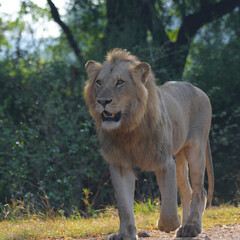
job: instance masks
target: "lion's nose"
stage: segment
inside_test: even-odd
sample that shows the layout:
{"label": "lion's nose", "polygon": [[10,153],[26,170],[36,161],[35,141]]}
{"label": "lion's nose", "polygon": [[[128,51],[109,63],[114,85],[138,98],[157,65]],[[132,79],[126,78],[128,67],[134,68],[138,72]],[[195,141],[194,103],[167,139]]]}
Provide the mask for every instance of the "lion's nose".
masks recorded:
{"label": "lion's nose", "polygon": [[98,100],[96,101],[104,107],[108,104],[112,102],[112,99],[108,100],[104,100],[100,99],[102,100]]}

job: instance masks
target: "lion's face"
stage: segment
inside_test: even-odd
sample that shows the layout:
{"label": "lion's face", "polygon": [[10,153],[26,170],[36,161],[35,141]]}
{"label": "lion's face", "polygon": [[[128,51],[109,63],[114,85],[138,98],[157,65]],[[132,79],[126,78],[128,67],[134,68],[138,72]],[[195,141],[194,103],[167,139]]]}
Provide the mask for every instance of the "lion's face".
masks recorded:
{"label": "lion's face", "polygon": [[150,66],[146,63],[141,63],[135,64],[130,61],[121,61],[115,62],[107,61],[102,65],[93,61],[90,61],[85,65],[88,73],[89,79],[85,88],[85,98],[90,110],[91,115],[95,120],[97,125],[103,129],[108,131],[121,128],[125,128],[129,130],[133,129],[140,121],[144,115],[148,94],[147,90],[145,86],[146,80]]}
{"label": "lion's face", "polygon": [[102,123],[102,127],[109,130],[118,128],[122,125],[126,125],[127,115],[130,111],[131,105],[131,99],[135,97],[135,93],[131,90],[135,87],[128,68],[130,64],[124,62],[114,67],[109,64],[102,67],[97,76],[94,84],[94,88],[96,95],[96,111],[101,115]]}

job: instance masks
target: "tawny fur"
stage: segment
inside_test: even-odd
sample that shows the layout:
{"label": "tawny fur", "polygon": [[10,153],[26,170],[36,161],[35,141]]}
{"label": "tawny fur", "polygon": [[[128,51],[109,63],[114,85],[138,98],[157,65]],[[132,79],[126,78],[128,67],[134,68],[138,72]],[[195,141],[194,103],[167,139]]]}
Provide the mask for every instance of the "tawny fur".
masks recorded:
{"label": "tawny fur", "polygon": [[[188,83],[173,82],[169,82],[159,87],[156,86],[155,79],[149,64],[140,62],[137,57],[124,50],[119,49],[115,49],[107,54],[106,60],[103,64],[90,60],[85,66],[88,74],[88,78],[84,91],[84,96],[92,117],[95,121],[97,132],[99,137],[102,154],[106,160],[110,165],[126,169],[137,167],[144,171],[158,171],[166,169],[168,165],[168,161],[172,156],[176,157],[177,165],[178,182],[189,180],[185,172],[181,178],[180,168],[187,171],[187,166],[185,156],[193,156],[192,151],[202,156],[201,152],[205,153],[201,167],[204,172],[206,154],[211,154],[207,150],[209,133],[211,121],[211,107],[209,99],[204,92]],[[205,202],[204,197],[200,200],[202,206],[194,210],[193,209],[188,220],[189,209],[191,198],[189,195],[186,205],[184,221],[188,222],[191,229],[193,219],[200,219],[203,211]],[[102,122],[101,113],[105,110],[114,115],[121,111],[122,116],[120,121],[117,123]],[[104,99],[112,102],[103,107],[98,101]],[[212,199],[213,185],[213,176],[211,176],[210,190],[210,197]],[[208,162],[207,167],[212,169],[211,156],[206,158]],[[124,80],[124,86],[118,87],[116,83],[120,79]],[[191,230],[199,233],[201,226],[200,220],[195,220],[199,222],[196,230]],[[181,228],[180,235],[185,236],[184,229]],[[186,185],[189,194],[191,195],[190,185]],[[204,190],[200,189],[200,196],[204,196]],[[98,79],[102,85],[96,84]],[[199,211],[201,212],[195,214],[194,211]],[[211,170],[208,174],[214,174]],[[160,226],[160,229],[168,229]],[[199,214],[200,218],[194,217]],[[194,175],[190,177],[198,178]],[[209,198],[208,203],[212,201]],[[201,175],[200,179],[205,176]]]}
{"label": "tawny fur", "polygon": [[[166,141],[167,135],[162,130],[167,127],[163,117],[161,117],[161,113],[158,102],[159,102],[159,98],[153,74],[149,71],[146,84],[144,86],[141,80],[139,81],[141,70],[135,70],[135,67],[140,63],[138,59],[129,54],[129,52],[123,51],[117,49],[109,53],[106,58],[107,59],[102,66],[102,75],[106,75],[105,70],[110,71],[115,68],[116,73],[123,66],[127,66],[132,78],[128,80],[134,82],[134,87],[128,89],[128,91],[123,92],[122,99],[127,93],[127,96],[135,96],[128,103],[132,107],[127,108],[124,113],[121,125],[121,127],[110,132],[101,128],[101,121],[99,113],[95,111],[96,98],[94,86],[94,80],[96,80],[97,74],[100,70],[99,64],[96,62],[96,68],[90,70],[89,79],[85,87],[84,94],[87,103],[90,108],[90,112],[96,123],[97,131],[99,135],[102,152],[107,162],[113,162],[118,165],[135,165],[145,170],[149,170],[163,166],[165,159],[165,151],[171,151],[170,146],[166,147],[170,140]],[[160,130],[162,134],[157,134]],[[151,159],[152,163],[147,160]]]}

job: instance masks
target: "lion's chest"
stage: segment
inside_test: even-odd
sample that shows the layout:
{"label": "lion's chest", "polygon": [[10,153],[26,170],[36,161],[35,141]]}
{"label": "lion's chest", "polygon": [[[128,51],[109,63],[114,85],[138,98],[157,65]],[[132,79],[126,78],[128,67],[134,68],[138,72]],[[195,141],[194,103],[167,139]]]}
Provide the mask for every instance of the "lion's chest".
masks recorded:
{"label": "lion's chest", "polygon": [[101,146],[102,153],[105,159],[109,163],[113,163],[119,166],[124,167],[138,167],[145,171],[152,171],[157,168],[162,166],[162,165],[166,159],[166,156],[168,151],[164,145],[161,136],[154,134],[150,137],[145,135],[144,137],[139,136],[139,137],[134,136],[130,135],[125,135],[123,139],[122,136],[117,136],[113,137],[105,136],[104,142]]}

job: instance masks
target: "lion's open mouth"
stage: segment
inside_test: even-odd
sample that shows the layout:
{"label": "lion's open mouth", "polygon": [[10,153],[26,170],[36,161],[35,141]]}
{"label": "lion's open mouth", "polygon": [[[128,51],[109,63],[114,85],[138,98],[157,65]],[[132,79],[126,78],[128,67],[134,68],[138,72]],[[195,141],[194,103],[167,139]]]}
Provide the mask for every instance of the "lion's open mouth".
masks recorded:
{"label": "lion's open mouth", "polygon": [[121,112],[119,112],[115,114],[110,113],[106,111],[103,111],[101,115],[102,115],[102,121],[113,121],[118,122],[120,120],[121,116]]}

